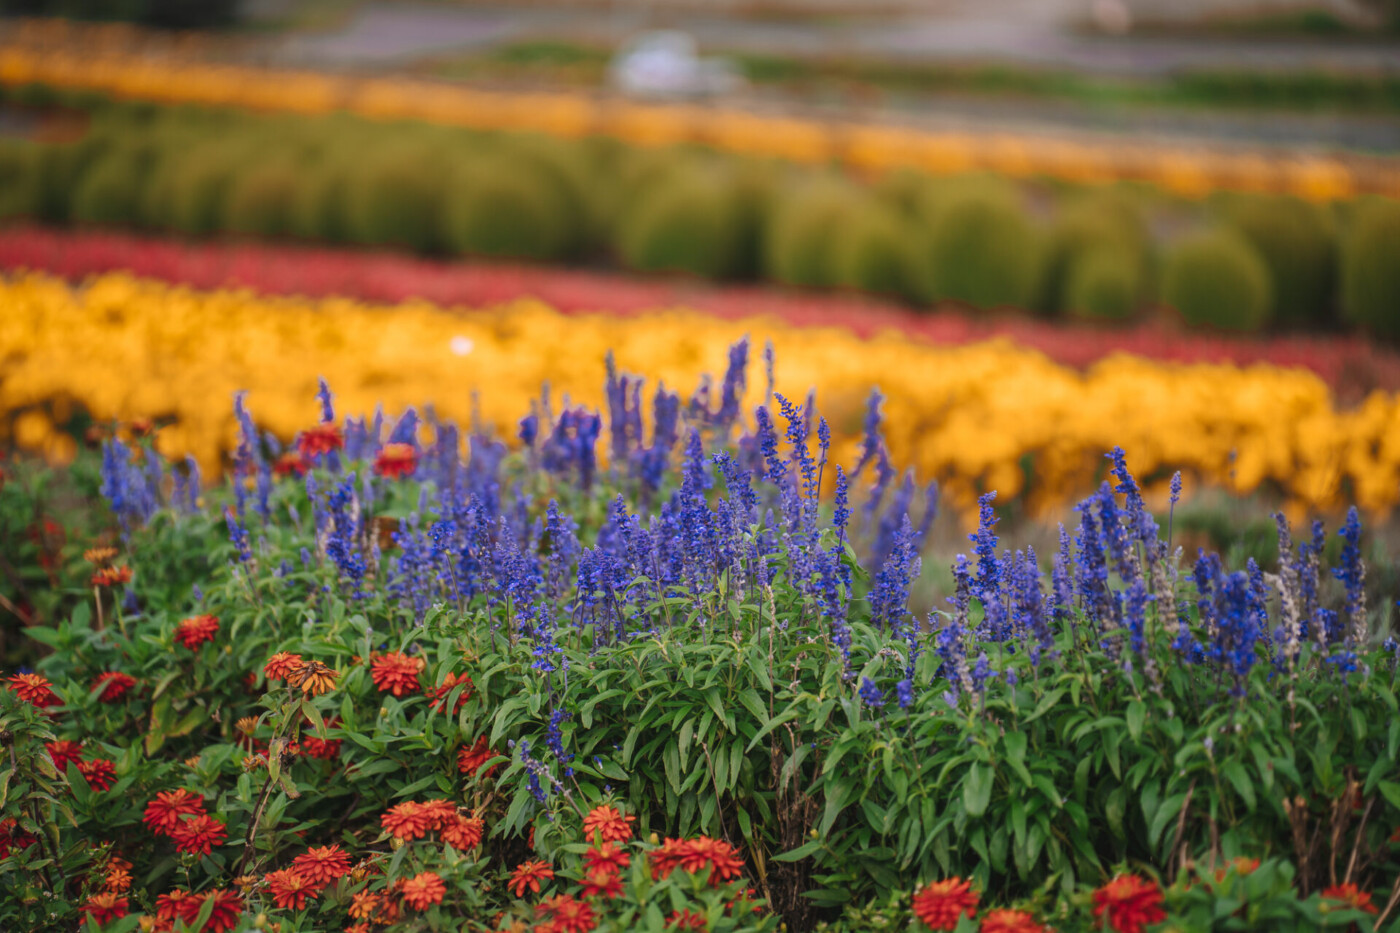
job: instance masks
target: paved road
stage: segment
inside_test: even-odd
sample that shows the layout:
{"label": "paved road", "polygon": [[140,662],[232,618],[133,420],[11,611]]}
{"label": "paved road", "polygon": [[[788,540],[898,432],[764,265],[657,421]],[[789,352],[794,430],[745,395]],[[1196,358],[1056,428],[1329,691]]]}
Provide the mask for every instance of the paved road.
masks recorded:
{"label": "paved road", "polygon": [[444,50],[481,48],[512,39],[549,36],[613,43],[637,32],[662,25],[686,30],[707,47],[798,56],[836,54],[882,57],[924,62],[999,61],[1131,76],[1161,75],[1183,69],[1257,68],[1382,71],[1400,72],[1400,42],[1335,42],[1312,39],[1257,40],[1150,37],[1113,38],[1070,29],[1089,0],[949,0],[934,13],[904,18],[752,21],[688,12],[605,11],[483,4],[459,5],[372,2],[364,4],[341,30],[327,34],[293,36],[279,40],[274,57],[291,62],[326,65],[390,65]]}

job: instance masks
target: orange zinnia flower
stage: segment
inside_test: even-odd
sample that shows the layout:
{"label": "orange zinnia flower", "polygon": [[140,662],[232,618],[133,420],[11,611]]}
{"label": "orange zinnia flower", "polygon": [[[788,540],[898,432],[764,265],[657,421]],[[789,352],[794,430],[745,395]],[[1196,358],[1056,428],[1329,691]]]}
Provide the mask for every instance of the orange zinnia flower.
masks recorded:
{"label": "orange zinnia flower", "polygon": [[439,815],[431,811],[426,811],[420,803],[413,801],[407,801],[392,807],[381,816],[381,824],[384,830],[400,840],[409,840],[421,838],[431,829],[438,825]]}
{"label": "orange zinnia flower", "polygon": [[135,686],[136,680],[131,676],[123,672],[106,672],[99,675],[94,682],[92,690],[96,691],[100,687],[102,692],[98,693],[99,701],[108,703],[119,702],[131,688]]}
{"label": "orange zinnia flower", "polygon": [[128,914],[128,900],[117,893],[111,891],[107,891],[92,895],[81,907],[81,911],[91,917],[99,926],[124,917]]}
{"label": "orange zinnia flower", "polygon": [[227,836],[227,830],[224,824],[211,816],[202,813],[183,821],[169,834],[175,842],[178,851],[206,855],[210,854],[213,848],[223,844]]}
{"label": "orange zinnia flower", "polygon": [[40,709],[62,704],[61,699],[51,690],[52,683],[43,676],[32,673],[21,673],[8,678],[9,688],[22,700]]}
{"label": "orange zinnia flower", "polygon": [[1156,884],[1133,875],[1121,875],[1094,892],[1094,917],[1106,917],[1109,926],[1117,933],[1143,933],[1147,925],[1160,921],[1167,916],[1163,908],[1163,894]]}
{"label": "orange zinnia flower", "polygon": [[103,880],[103,886],[106,890],[120,893],[125,891],[131,886],[131,875],[127,869],[115,867],[111,867],[106,870]]}
{"label": "orange zinnia flower", "polygon": [[379,452],[373,466],[374,473],[392,479],[413,475],[417,467],[417,454],[412,445],[405,443],[391,443],[384,446]]}
{"label": "orange zinnia flower", "polygon": [[422,911],[435,904],[440,904],[446,892],[446,885],[440,876],[431,872],[423,872],[404,882],[401,892],[403,903],[416,910]]}
{"label": "orange zinnia flower", "polygon": [[318,888],[292,868],[266,873],[264,880],[268,883],[270,892],[278,908],[300,910],[304,908],[308,899],[315,899]]}
{"label": "orange zinnia flower", "polygon": [[616,873],[630,866],[630,856],[626,851],[617,847],[611,842],[607,842],[596,848],[590,849],[583,854],[589,872],[599,869],[604,869]]}
{"label": "orange zinnia flower", "polygon": [[287,675],[287,681],[291,686],[300,688],[305,695],[314,697],[328,692],[334,688],[338,672],[313,659],[297,670]]}
{"label": "orange zinnia flower", "polygon": [[982,919],[978,933],[1045,933],[1045,927],[1038,923],[1029,912],[1005,909],[994,909],[987,912]]}
{"label": "orange zinnia flower", "polygon": [[317,426],[302,432],[297,439],[297,447],[303,456],[310,458],[342,449],[344,445],[344,440],[339,426],[332,422],[324,422]]}
{"label": "orange zinnia flower", "polygon": [[472,695],[474,686],[472,679],[467,675],[459,675],[449,672],[446,676],[442,684],[432,689],[425,689],[425,693],[430,699],[434,711],[442,712],[452,691],[460,684],[464,687],[457,699],[452,711],[454,715]]}
{"label": "orange zinnia flower", "polygon": [[[458,750],[458,761],[459,771],[464,774],[477,775],[489,760],[498,754],[489,747],[486,735],[480,735],[471,747],[464,746]],[[487,779],[500,767],[499,763],[491,766],[482,777]]]}
{"label": "orange zinnia flower", "polygon": [[528,860],[519,864],[512,874],[507,887],[513,890],[516,897],[523,897],[527,888],[536,893],[540,893],[542,880],[552,879],[555,875],[548,861],[538,860]]}
{"label": "orange zinnia flower", "polygon": [[104,759],[94,759],[90,760],[77,762],[77,768],[91,789],[100,792],[108,790],[116,781],[115,765],[113,761]]}
{"label": "orange zinnia flower", "polygon": [[90,584],[97,587],[109,587],[130,582],[132,578],[132,570],[127,566],[119,567],[104,567],[96,571],[90,578]]}
{"label": "orange zinnia flower", "polygon": [[1378,914],[1378,909],[1372,902],[1372,895],[1368,892],[1362,892],[1353,882],[1325,888],[1321,893],[1322,899],[1342,902],[1345,906],[1371,914]]}
{"label": "orange zinnia flower", "polygon": [[580,901],[568,894],[560,894],[541,902],[537,907],[537,916],[548,918],[550,923],[544,928],[553,933],[589,933],[597,926],[597,919],[590,904],[584,901]]}
{"label": "orange zinnia flower", "polygon": [[475,848],[480,844],[484,831],[484,821],[479,818],[458,816],[454,820],[445,822],[441,831],[441,839],[459,851],[467,851]]}
{"label": "orange zinnia flower", "polygon": [[83,556],[85,561],[99,567],[107,566],[117,556],[118,552],[117,548],[113,547],[99,547],[85,550]]}
{"label": "orange zinnia flower", "polygon": [[954,930],[962,916],[974,917],[979,899],[978,893],[972,890],[970,881],[954,878],[929,884],[915,894],[912,905],[915,916],[933,930]]}
{"label": "orange zinnia flower", "polygon": [[219,629],[219,622],[214,615],[203,614],[187,618],[178,623],[176,630],[175,639],[191,651],[196,650],[202,644],[213,640]]}
{"label": "orange zinnia flower", "polygon": [[298,671],[304,666],[305,662],[299,654],[284,652],[278,652],[269,658],[264,667],[264,673],[269,681],[281,680]]}
{"label": "orange zinnia flower", "polygon": [[623,892],[623,888],[618,872],[604,867],[589,869],[582,882],[582,892],[585,898],[600,898],[611,899],[620,897]]}
{"label": "orange zinnia flower", "polygon": [[156,900],[158,919],[171,923],[176,920],[183,920],[187,923],[191,922],[198,913],[203,899],[183,889],[175,889],[167,894],[159,895]]}
{"label": "orange zinnia flower", "polygon": [[81,760],[82,743],[70,740],[55,740],[44,744],[57,770],[61,773],[66,771],[67,766],[70,762],[75,764]]}
{"label": "orange zinnia flower", "polygon": [[699,873],[707,868],[711,869],[710,882],[715,887],[742,874],[743,863],[735,849],[729,843],[701,836],[690,840],[682,840],[667,838],[661,847],[649,853],[653,880],[659,880],[669,876],[677,867],[692,873]]}
{"label": "orange zinnia flower", "polygon": [[[635,816],[629,815],[625,816],[616,808],[610,805],[600,805],[587,814],[583,823],[583,830],[586,841],[624,842],[632,838],[633,830],[629,824],[635,820]],[[598,833],[595,841],[595,829]]]}
{"label": "orange zinnia flower", "polygon": [[293,870],[319,889],[348,874],[350,870],[350,858],[338,845],[309,848],[307,852],[295,858],[292,863]]}
{"label": "orange zinnia flower", "polygon": [[371,676],[376,688],[383,692],[390,692],[396,697],[401,697],[407,693],[419,691],[418,675],[425,665],[425,661],[400,652],[388,652],[374,657],[371,663]]}
{"label": "orange zinnia flower", "polygon": [[1230,862],[1227,868],[1218,869],[1215,874],[1216,882],[1223,882],[1229,868],[1233,868],[1238,875],[1245,876],[1258,869],[1260,861],[1254,858],[1237,857]]}

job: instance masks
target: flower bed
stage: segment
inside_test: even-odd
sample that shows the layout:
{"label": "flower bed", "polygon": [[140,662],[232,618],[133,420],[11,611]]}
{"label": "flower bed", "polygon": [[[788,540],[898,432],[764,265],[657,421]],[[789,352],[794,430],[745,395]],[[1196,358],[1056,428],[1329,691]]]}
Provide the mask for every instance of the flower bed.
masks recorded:
{"label": "flower bed", "polygon": [[382,304],[422,299],[439,305],[487,308],[529,298],[538,300],[562,313],[595,312],[626,316],[670,308],[696,309],[729,321],[768,315],[798,327],[841,327],[866,340],[886,330],[906,333],[940,345],[971,343],[1000,336],[1042,353],[1063,365],[1083,369],[1117,352],[1165,362],[1248,365],[1260,363],[1312,371],[1345,397],[1378,389],[1400,391],[1400,354],[1357,336],[1283,336],[1256,338],[1183,332],[1157,324],[1128,327],[1097,327],[1069,322],[1052,323],[1023,316],[990,317],[948,307],[929,313],[914,313],[898,304],[864,296],[822,295],[748,286],[715,287],[693,279],[642,278],[608,273],[483,261],[438,262],[388,251],[338,250],[297,244],[236,241],[211,243],[114,232],[20,226],[0,230],[0,269],[43,271],[74,280],[101,273],[121,271],[200,289],[245,288],[266,294],[350,298]]}
{"label": "flower bed", "polygon": [[[1400,894],[1396,643],[1378,641],[1390,593],[1367,590],[1360,519],[1353,509],[1333,541],[1319,523],[1294,542],[1281,516],[1277,566],[1232,568],[1204,553],[1188,569],[1170,547],[1171,510],[1152,515],[1120,449],[1105,460],[1112,479],[1086,500],[1047,569],[1030,550],[1002,550],[992,492],[982,496],[970,555],[955,559],[947,610],[915,618],[907,606],[936,492],[919,503],[895,482],[877,408],[850,458],[828,444],[829,424],[782,396],[748,409],[746,345],[737,344],[714,392],[690,404],[658,391],[656,424],[644,431],[632,377],[608,375],[609,420],[572,405],[525,415],[520,453],[476,432],[464,463],[458,428],[438,422],[429,439],[418,414],[348,419],[324,382],[304,399],[295,442],[284,449],[258,423],[260,394],[235,397],[233,483],[210,490],[148,443],[104,442],[99,483],[112,512],[105,545],[66,558],[93,575],[62,616],[26,630],[52,652],[0,689],[0,722],[8,752],[0,810],[0,920],[7,928],[200,929],[603,932],[612,930],[857,931],[886,928],[1032,933],[1044,930],[1390,929]],[[39,482],[0,485],[0,516],[34,515]],[[834,509],[816,493],[835,474]]]}
{"label": "flower bed", "polygon": [[[697,312],[667,311],[623,317],[559,313],[527,299],[489,311],[466,312],[417,302],[382,307],[341,299],[267,297],[239,291],[202,292],[111,273],[78,288],[41,275],[20,276],[0,284],[0,299],[10,311],[0,350],[8,362],[0,397],[12,437],[23,446],[70,457],[74,441],[55,429],[69,422],[76,407],[103,421],[154,414],[163,424],[162,450],[171,455],[191,451],[207,471],[217,471],[233,442],[222,413],[223,400],[242,387],[254,392],[270,430],[287,440],[301,425],[299,401],[323,374],[341,386],[347,410],[368,414],[378,405],[431,404],[442,417],[480,419],[507,437],[544,382],[576,404],[601,406],[602,358],[611,346],[621,367],[647,368],[669,387],[695,385],[705,363],[746,332],[768,333],[784,363],[776,387],[798,396],[816,386],[838,451],[851,451],[858,442],[871,385],[886,395],[896,459],[943,483],[948,501],[965,514],[980,491],[995,487],[1005,499],[1023,495],[1033,511],[1058,508],[1093,476],[1100,450],[1115,437],[1132,446],[1159,499],[1172,470],[1184,469],[1195,484],[1212,483],[1245,492],[1269,485],[1303,508],[1335,508],[1347,494],[1368,510],[1386,510],[1400,494],[1400,398],[1376,391],[1356,410],[1339,411],[1324,381],[1306,372],[1269,366],[1181,365],[1115,355],[1080,373],[1004,340],[943,348],[888,331],[864,341],[835,328],[788,327],[763,317],[726,322]],[[762,398],[762,386],[752,385],[746,400]]]}

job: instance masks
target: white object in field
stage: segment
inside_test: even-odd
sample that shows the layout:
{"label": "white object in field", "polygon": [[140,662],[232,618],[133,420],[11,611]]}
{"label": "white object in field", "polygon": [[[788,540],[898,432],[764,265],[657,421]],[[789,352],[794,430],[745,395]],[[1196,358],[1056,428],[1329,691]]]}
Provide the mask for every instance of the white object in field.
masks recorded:
{"label": "white object in field", "polygon": [[731,63],[722,59],[700,57],[694,38],[684,32],[667,30],[644,33],[624,45],[614,59],[610,69],[613,85],[626,94],[647,97],[703,97],[729,93],[742,87],[744,80]]}

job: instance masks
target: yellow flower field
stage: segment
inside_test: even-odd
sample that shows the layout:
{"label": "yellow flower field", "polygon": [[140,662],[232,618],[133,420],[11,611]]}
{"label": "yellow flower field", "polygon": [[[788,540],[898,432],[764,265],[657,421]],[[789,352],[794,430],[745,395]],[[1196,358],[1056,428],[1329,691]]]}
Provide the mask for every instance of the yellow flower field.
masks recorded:
{"label": "yellow flower field", "polygon": [[1000,133],[935,132],[892,125],[795,118],[689,104],[637,104],[568,93],[519,93],[491,91],[400,77],[365,78],[314,72],[265,69],[175,57],[142,57],[101,48],[87,49],[13,43],[0,49],[0,86],[39,83],[62,88],[98,91],[121,98],[314,114],[344,111],[375,119],[410,119],[480,129],[540,132],[569,138],[602,133],[639,145],[702,143],[733,152],[821,164],[835,159],[869,172],[906,167],[941,175],[987,170],[1015,177],[1042,175],[1082,183],[1134,180],[1150,182],[1184,197],[1202,197],[1216,189],[1285,193],[1324,203],[1370,193],[1400,197],[1400,168],[1392,161],[1349,162],[1323,155],[1264,157],[1258,154],[1119,142],[1051,140]]}
{"label": "yellow flower field", "polygon": [[[262,424],[287,440],[316,419],[316,377],[328,378],[342,413],[364,413],[381,401],[391,415],[406,405],[430,406],[439,416],[466,423],[479,391],[481,418],[508,437],[545,381],[578,404],[603,405],[604,355],[611,347],[622,370],[645,374],[687,394],[705,371],[721,374],[728,345],[745,334],[776,345],[778,391],[800,398],[816,386],[819,408],[832,424],[842,458],[855,450],[867,393],[876,384],[886,396],[887,433],[895,460],[943,483],[951,505],[964,508],[979,490],[997,489],[1006,499],[1024,493],[1032,510],[1046,509],[1082,491],[1112,445],[1125,447],[1136,472],[1158,486],[1171,469],[1245,493],[1271,483],[1300,508],[1327,508],[1352,499],[1372,512],[1388,511],[1400,494],[1400,397],[1379,391],[1354,411],[1338,411],[1327,385],[1310,373],[1267,366],[1178,365],[1118,355],[1081,373],[1003,340],[960,346],[934,346],[891,333],[866,342],[840,329],[796,328],[768,318],[727,323],[689,310],[661,310],[644,316],[562,315],[532,300],[488,310],[446,309],[419,302],[377,307],[351,301],[267,297],[240,291],[201,292],[113,273],[80,287],[32,273],[0,281],[0,301],[9,310],[0,323],[0,408],[15,442],[60,460],[72,455],[74,441],[53,427],[79,404],[101,420],[147,417],[168,420],[157,444],[170,457],[192,452],[212,472],[234,444],[233,392],[247,388],[251,410]],[[747,402],[761,402],[761,366],[754,352]],[[1026,457],[1033,463],[1033,487],[1026,490]]]}

